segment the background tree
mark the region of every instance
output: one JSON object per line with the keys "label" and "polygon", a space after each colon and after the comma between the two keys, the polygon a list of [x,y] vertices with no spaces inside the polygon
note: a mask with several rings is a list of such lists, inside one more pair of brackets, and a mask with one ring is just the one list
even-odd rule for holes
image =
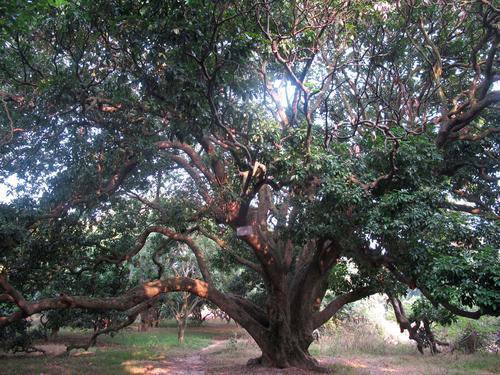
{"label": "background tree", "polygon": [[[138,270],[133,271],[132,274],[140,273],[139,278],[142,283],[149,280],[157,278],[179,277],[194,278],[198,276],[196,261],[187,245],[181,245],[173,241],[152,237],[148,247],[147,243],[141,255],[137,260],[138,266]],[[178,329],[178,337],[179,343],[183,343],[186,329],[189,317],[196,307],[203,306],[203,300],[186,291],[178,293],[172,293],[159,299],[157,303],[147,310],[141,311],[141,324],[138,330],[145,331],[150,327],[157,326],[161,318],[170,317],[176,321]],[[136,277],[132,276],[132,279],[138,278]]]}
{"label": "background tree", "polygon": [[[188,319],[195,307],[201,303],[201,299],[199,297],[191,295],[187,290],[182,292],[171,295],[167,302],[168,307],[178,326],[178,339],[179,343],[183,343]],[[173,276],[180,277],[192,278],[197,276],[197,271],[196,262],[187,248],[179,247],[176,251],[170,254],[171,258],[170,267],[172,270]]]}
{"label": "background tree", "polygon": [[[258,360],[271,366],[317,368],[308,351],[314,331],[346,304],[381,291],[397,296],[417,286],[428,300],[464,317],[477,318],[484,314],[499,315],[498,278],[498,100],[497,80],[498,10],[488,1],[394,1],[320,1],[206,2],[202,1],[96,2],[50,1],[41,5],[9,3],[1,35],[0,70],[2,107],[2,179],[16,175],[16,198],[2,207],[1,308],[0,326],[6,326],[38,312],[71,308],[123,311],[125,319],[114,328],[129,324],[146,305],[168,292],[185,291],[214,303],[250,333],[263,353]],[[113,297],[79,297],[64,293],[55,297],[45,292],[53,274],[80,282],[77,276],[98,274],[133,261],[153,232],[190,247],[202,278],[177,277],[146,282]],[[264,305],[222,289],[212,273],[210,260],[193,236],[203,236],[250,273]],[[327,304],[321,305],[327,289],[336,296]]]}

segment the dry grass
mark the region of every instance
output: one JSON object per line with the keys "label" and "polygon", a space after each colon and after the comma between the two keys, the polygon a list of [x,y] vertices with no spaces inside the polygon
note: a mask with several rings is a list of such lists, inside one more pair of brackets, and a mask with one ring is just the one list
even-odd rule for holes
{"label": "dry grass", "polygon": [[414,354],[416,351],[415,346],[408,342],[402,343],[392,339],[385,338],[375,325],[366,323],[362,323],[357,325],[345,324],[331,327],[322,334],[319,342],[315,343],[311,346],[311,354],[323,356],[332,356],[355,353],[359,354],[383,355],[394,354]]}

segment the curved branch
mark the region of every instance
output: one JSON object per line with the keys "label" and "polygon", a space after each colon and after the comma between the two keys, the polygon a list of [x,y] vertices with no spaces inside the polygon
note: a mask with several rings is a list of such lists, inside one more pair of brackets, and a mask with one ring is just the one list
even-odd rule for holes
{"label": "curved branch", "polygon": [[424,287],[418,286],[424,296],[435,305],[439,304],[454,314],[457,315],[472,319],[479,319],[483,314],[481,310],[473,311],[467,311],[459,308],[446,301],[439,299],[434,298],[428,290]]}
{"label": "curved branch", "polygon": [[207,179],[211,184],[216,185],[217,183],[215,176],[213,175],[204,163],[199,154],[189,145],[176,141],[160,141],[155,144],[160,150],[169,149],[178,149],[182,151],[187,154],[193,163],[196,167]]}
{"label": "curved branch", "polygon": [[164,227],[154,226],[150,228],[155,232],[162,234],[171,239],[182,242],[189,246],[193,252],[196,258],[198,266],[202,275],[204,280],[208,283],[211,283],[211,277],[209,269],[206,263],[204,254],[202,250],[197,246],[193,239],[186,235],[181,233],[175,232]]}
{"label": "curved branch", "polygon": [[[122,162],[120,166],[117,167],[108,182],[104,185],[100,186],[96,192],[97,198],[102,199],[114,194],[124,181],[126,177],[130,174],[139,163],[138,159],[132,155],[127,155]],[[68,200],[59,204],[50,210],[50,213],[37,218],[31,222],[27,224],[27,228],[33,229],[37,226],[40,220],[47,219],[53,219],[63,217],[72,207],[85,202],[84,197],[78,192],[74,192],[73,196]]]}
{"label": "curved branch", "polygon": [[252,269],[258,273],[262,273],[262,269],[259,265],[244,258],[239,255],[228,247],[226,242],[222,240],[216,236],[210,233],[204,229],[200,227],[196,229],[205,236],[213,241],[223,250],[230,255],[239,263],[243,265]]}
{"label": "curved branch", "polygon": [[7,301],[14,302],[24,314],[29,314],[29,305],[20,292],[13,287],[8,283],[6,278],[4,274],[0,274],[0,287],[4,290],[5,294],[2,294],[4,300]]}
{"label": "curved branch", "polygon": [[[169,279],[150,281],[140,285],[119,296],[114,297],[100,298],[61,295],[57,297],[38,300],[25,304],[23,310],[19,310],[8,316],[0,316],[0,327],[6,326],[34,314],[49,310],[84,309],[95,311],[110,310],[127,311],[145,302],[170,292],[188,292],[196,296],[209,300],[226,312],[234,320],[249,332],[258,344],[263,345],[267,336],[265,327],[251,315],[238,303],[209,284],[201,280],[184,277],[175,277]],[[10,290],[15,290],[7,281],[7,276],[4,272],[0,277],[0,285]]]}
{"label": "curved branch", "polygon": [[342,295],[338,297],[332,301],[321,311],[313,315],[313,325],[314,329],[318,328],[325,323],[334,315],[345,305],[352,302],[356,301],[371,295],[375,293],[374,287],[363,287]]}
{"label": "curved branch", "polygon": [[167,157],[176,163],[182,168],[186,171],[193,180],[197,188],[199,193],[208,205],[213,199],[210,196],[208,192],[205,188],[205,184],[202,181],[201,177],[189,163],[182,157],[177,155],[173,155],[169,154]]}
{"label": "curved branch", "polygon": [[406,330],[407,330],[409,334],[409,339],[413,340],[417,342],[417,347],[420,353],[423,354],[424,343],[422,339],[418,334],[420,328],[421,322],[417,320],[414,326],[411,325],[411,323],[406,316],[403,306],[400,300],[391,294],[386,294],[388,295],[388,299],[393,308],[394,313],[397,321],[400,327],[401,334]]}
{"label": "curved branch", "polygon": [[436,143],[437,147],[442,148],[447,142],[459,139],[460,135],[457,133],[471,122],[486,108],[500,101],[500,91],[493,91],[489,93],[482,99],[474,103],[469,105],[467,110],[465,110],[460,114],[458,114],[450,119],[447,114],[438,119],[437,122],[442,122],[436,138]]}

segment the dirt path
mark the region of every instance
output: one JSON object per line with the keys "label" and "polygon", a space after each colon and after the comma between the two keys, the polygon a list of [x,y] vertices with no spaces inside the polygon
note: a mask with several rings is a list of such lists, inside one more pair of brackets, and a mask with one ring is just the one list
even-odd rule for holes
{"label": "dirt path", "polygon": [[187,356],[180,357],[169,360],[162,360],[147,364],[143,367],[144,371],[142,374],[149,375],[171,374],[182,375],[205,375],[207,366],[208,365],[207,356],[222,349],[226,342],[222,340],[215,340],[212,344],[198,351],[191,353]]}
{"label": "dirt path", "polygon": [[315,372],[311,372],[298,369],[271,369],[259,366],[249,367],[240,363],[245,361],[245,357],[242,357],[240,353],[234,353],[238,360],[239,365],[223,364],[220,366],[214,366],[214,361],[213,356],[224,350],[227,340],[214,340],[212,344],[200,350],[181,357],[157,361],[146,361],[136,362],[134,368],[128,367],[128,374],[161,375],[236,375],[248,375],[252,374],[265,375],[272,375],[276,374],[285,375],[297,375],[318,374]]}

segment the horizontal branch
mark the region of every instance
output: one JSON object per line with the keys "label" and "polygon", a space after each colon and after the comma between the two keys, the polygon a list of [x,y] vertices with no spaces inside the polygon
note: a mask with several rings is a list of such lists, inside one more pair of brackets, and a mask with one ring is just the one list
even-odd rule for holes
{"label": "horizontal branch", "polygon": [[10,302],[15,303],[15,301],[13,297],[8,294],[0,294],[0,303],[5,302]]}
{"label": "horizontal branch", "polygon": [[472,215],[476,215],[485,216],[485,217],[494,219],[499,220],[500,216],[497,215],[490,211],[486,211],[480,208],[472,206],[465,205],[463,204],[447,203],[444,208],[451,210],[456,211],[464,212]]}
{"label": "horizontal branch", "polygon": [[[219,293],[206,283],[200,280],[180,277],[164,280],[153,281],[145,283],[133,289],[118,297],[100,298],[95,298],[80,296],[69,296],[62,294],[57,297],[43,299],[32,302],[28,302],[23,298],[14,297],[20,310],[9,316],[0,317],[0,326],[8,325],[18,319],[49,310],[60,310],[74,308],[102,311],[109,310],[126,311],[147,300],[155,297],[163,293],[178,291],[188,291],[203,298],[214,299],[215,304]],[[6,275],[2,274],[0,277],[0,285],[8,295],[21,294],[8,283]]]}
{"label": "horizontal branch", "polygon": [[500,133],[500,128],[496,127],[498,128],[490,128],[480,133],[476,134],[460,134],[453,138],[454,139],[465,141],[476,141],[481,140],[493,134]]}
{"label": "horizontal branch", "polygon": [[195,296],[209,300],[216,305],[250,333],[257,343],[263,344],[266,337],[265,327],[241,306],[241,301],[237,302],[230,297],[220,292],[208,283],[201,280],[184,277],[176,277],[168,279],[157,280],[144,283],[130,290],[119,296],[102,298],[79,296],[69,296],[62,294],[53,298],[46,298],[31,302],[27,302],[16,289],[8,283],[6,273],[1,273],[0,278],[0,285],[6,293],[21,296],[15,297],[16,301],[22,301],[23,308],[8,316],[0,316],[0,327],[6,326],[26,317],[49,310],[82,309],[94,311],[107,311],[111,310],[129,312],[134,312],[134,307],[140,310],[139,305],[166,293],[175,292],[188,292]]}
{"label": "horizontal branch", "polygon": [[88,350],[90,347],[95,345],[97,339],[99,335],[107,334],[118,331],[134,323],[140,313],[145,310],[149,308],[156,302],[159,297],[155,297],[155,298],[147,300],[132,308],[126,311],[125,310],[126,319],[122,321],[114,322],[106,328],[100,329],[94,332],[86,343],[82,345],[78,345],[72,344],[66,347],[66,351],[69,352],[74,349],[79,349]]}

